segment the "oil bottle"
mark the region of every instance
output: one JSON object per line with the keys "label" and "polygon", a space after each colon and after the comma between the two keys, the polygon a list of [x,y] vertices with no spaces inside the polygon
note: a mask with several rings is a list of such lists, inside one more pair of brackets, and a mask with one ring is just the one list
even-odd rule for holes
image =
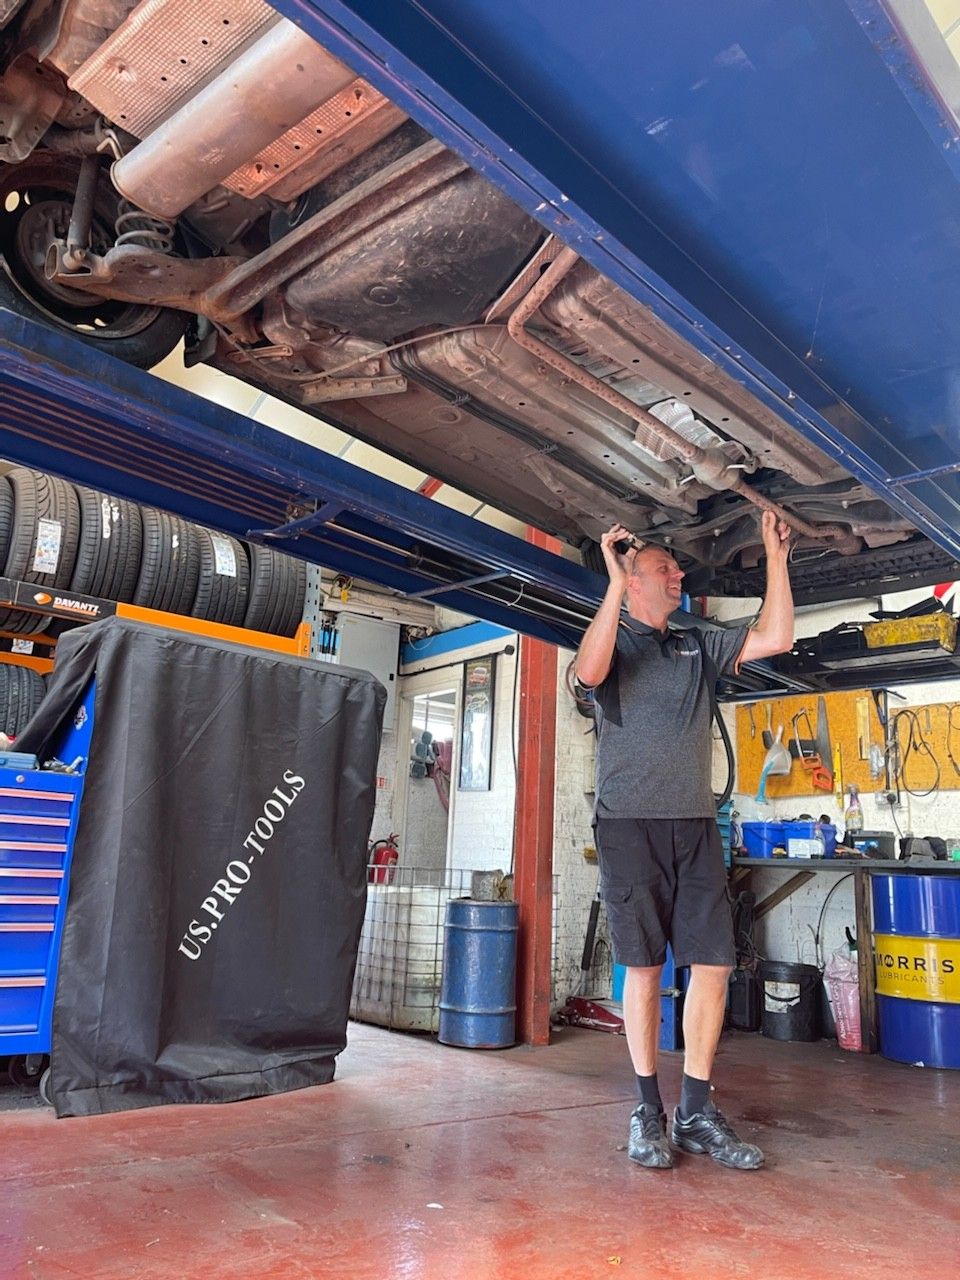
{"label": "oil bottle", "polygon": [[848,847],[852,845],[855,837],[863,830],[864,824],[863,813],[856,784],[850,783],[847,789],[849,797],[848,803],[844,813],[844,824],[845,828],[844,843]]}

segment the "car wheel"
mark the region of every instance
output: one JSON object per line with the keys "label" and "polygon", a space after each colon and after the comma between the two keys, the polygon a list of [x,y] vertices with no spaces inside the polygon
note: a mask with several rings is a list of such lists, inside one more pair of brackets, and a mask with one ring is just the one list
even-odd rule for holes
{"label": "car wheel", "polygon": [[[67,235],[80,161],[39,153],[18,166],[3,166],[0,172],[0,306],[69,334],[87,344],[143,369],[154,366],[175,348],[186,328],[189,317],[183,312],[102,298],[46,280],[44,268],[49,244]],[[93,250],[101,254],[113,245],[120,200],[103,174],[96,198],[91,238]]]}

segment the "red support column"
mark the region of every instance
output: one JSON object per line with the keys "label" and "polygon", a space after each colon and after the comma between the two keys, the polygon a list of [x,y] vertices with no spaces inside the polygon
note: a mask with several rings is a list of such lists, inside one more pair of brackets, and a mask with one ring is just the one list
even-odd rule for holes
{"label": "red support column", "polygon": [[[548,1044],[552,972],[552,896],[557,683],[557,647],[529,637],[521,637],[520,650],[517,768],[517,792],[515,810],[515,894],[519,905],[517,1038],[528,1045]],[[559,543],[549,535],[527,528],[527,540],[538,547],[559,551]]]}

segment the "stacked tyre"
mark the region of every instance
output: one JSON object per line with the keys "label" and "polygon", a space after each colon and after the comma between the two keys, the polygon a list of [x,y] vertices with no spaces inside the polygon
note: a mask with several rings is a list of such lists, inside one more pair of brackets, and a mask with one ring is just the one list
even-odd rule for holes
{"label": "stacked tyre", "polygon": [[45,692],[44,680],[37,672],[23,666],[0,663],[0,731],[12,738],[17,737],[38,708]]}
{"label": "stacked tyre", "polygon": [[[124,500],[26,468],[16,468],[0,478],[0,560],[3,576],[50,590],[62,590],[291,637],[302,619],[306,588],[305,564],[267,546],[245,543],[172,514]],[[28,635],[54,634],[64,623],[14,609],[0,610],[0,632]]]}
{"label": "stacked tyre", "polygon": [[249,560],[249,592],[243,624],[246,629],[291,637],[296,631],[302,618],[306,593],[306,564],[302,561],[285,555],[268,546],[245,544]]}
{"label": "stacked tyre", "polygon": [[133,595],[133,603],[156,610],[179,613],[250,630],[291,637],[302,619],[306,590],[306,564],[269,547],[240,542],[232,536],[212,531],[163,512],[143,507],[143,548],[140,572]]}
{"label": "stacked tyre", "polygon": [[[80,509],[76,489],[59,478],[17,467],[4,477],[0,486],[0,553],[3,557],[5,577],[34,584],[45,589],[69,589],[76,561],[80,531]],[[50,618],[11,609],[0,611],[0,631],[19,633],[40,634],[49,626]]]}
{"label": "stacked tyre", "polygon": [[143,523],[140,509],[135,503],[77,485],[76,490],[80,511],[80,536],[76,561],[70,584],[70,591],[120,602],[132,602],[142,559]]}

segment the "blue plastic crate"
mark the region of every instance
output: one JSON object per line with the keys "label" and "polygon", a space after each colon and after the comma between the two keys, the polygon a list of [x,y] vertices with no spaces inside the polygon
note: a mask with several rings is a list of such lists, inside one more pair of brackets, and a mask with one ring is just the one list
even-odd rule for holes
{"label": "blue plastic crate", "polygon": [[744,845],[748,856],[754,858],[769,858],[773,856],[773,849],[784,847],[785,837],[784,824],[780,822],[744,822],[742,828]]}

